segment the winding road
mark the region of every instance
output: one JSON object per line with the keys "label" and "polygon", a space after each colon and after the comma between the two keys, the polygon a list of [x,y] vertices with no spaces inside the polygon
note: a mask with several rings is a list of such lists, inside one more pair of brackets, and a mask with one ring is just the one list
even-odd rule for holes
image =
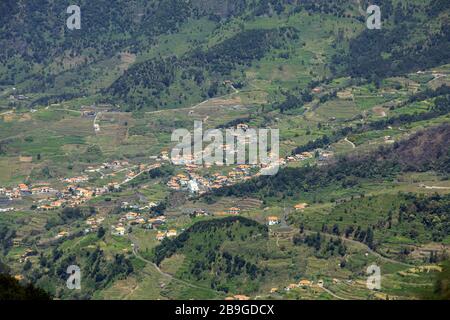
{"label": "winding road", "polygon": [[347,137],[343,140],[345,141],[350,144],[351,144],[351,145],[353,149],[356,148],[355,144],[353,142],[349,141]]}
{"label": "winding road", "polygon": [[[373,255],[386,262],[394,263],[396,264],[400,264],[407,267],[417,267],[414,265],[403,262],[390,258],[386,257],[375,251],[370,248],[365,244],[356,240],[350,239],[343,236],[339,236],[332,234],[321,232],[318,233],[325,236],[328,236],[334,239],[340,239],[344,242],[351,243],[358,246],[363,247],[367,252],[372,254]],[[318,234],[317,233],[318,231],[304,229],[304,233],[308,235]],[[284,232],[278,232],[280,233],[289,234],[296,233],[299,231],[297,230],[290,230],[292,231]]]}
{"label": "winding road", "polygon": [[204,290],[210,290],[214,291],[218,293],[220,293],[212,289],[207,288],[198,286],[188,282],[175,277],[161,270],[160,267],[153,262],[144,258],[138,253],[139,247],[139,246],[136,240],[132,235],[128,235],[128,239],[132,242],[132,250],[135,257],[140,260],[146,263],[151,265],[162,275],[169,278],[169,279],[193,288]]}

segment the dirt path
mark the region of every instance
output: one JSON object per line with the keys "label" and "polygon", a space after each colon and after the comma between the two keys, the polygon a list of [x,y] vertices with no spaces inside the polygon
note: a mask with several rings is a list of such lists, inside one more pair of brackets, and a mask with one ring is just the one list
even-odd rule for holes
{"label": "dirt path", "polygon": [[381,117],[386,117],[387,115],[387,114],[384,108],[380,106],[375,106],[377,107],[373,107],[372,110],[375,114]]}
{"label": "dirt path", "polygon": [[450,189],[450,187],[434,186],[429,186],[425,185],[424,188],[427,189],[435,189],[446,190]]}
{"label": "dirt path", "polygon": [[361,0],[356,0],[356,2],[358,6],[358,10],[361,15],[366,16],[366,14],[365,9],[364,11],[361,4]]}
{"label": "dirt path", "polygon": [[133,180],[144,173],[157,168],[161,167],[161,164],[157,163],[159,164],[155,164],[141,171],[134,176],[130,178],[125,179],[124,181],[119,184],[119,187]]}
{"label": "dirt path", "polygon": [[132,288],[131,288],[130,292],[126,294],[122,300],[128,300],[131,296],[139,287],[139,283],[138,283]]}
{"label": "dirt path", "polygon": [[[128,238],[133,244],[133,253],[137,259],[138,259],[146,263],[151,265],[162,275],[176,282],[178,282],[190,287],[203,290],[207,289],[208,291],[208,288],[197,286],[193,284],[183,280],[174,277],[170,274],[166,273],[159,268],[156,264],[151,261],[148,260],[143,257],[138,253],[139,247],[139,246],[136,240],[130,235],[129,234]],[[213,291],[215,290],[211,289],[209,289]]]}
{"label": "dirt path", "polygon": [[[339,236],[327,233],[320,232],[318,233],[322,235],[331,237],[335,239],[340,239],[344,242],[351,243],[357,246],[362,247],[369,253],[370,253],[383,260],[387,262],[398,264],[409,267],[417,267],[414,265],[410,264],[386,257],[375,251],[370,248],[365,244],[356,240],[350,239],[343,236]],[[310,235],[317,234],[318,231],[308,230],[305,229],[304,232],[305,234]],[[285,232],[283,233],[289,234],[299,232],[296,230],[290,230],[292,231]],[[284,232],[279,232],[282,233]]]}
{"label": "dirt path", "polygon": [[74,112],[79,114],[83,113],[79,110],[69,109],[64,109],[59,108],[55,109],[51,109],[54,111],[64,111],[68,112],[66,111]]}
{"label": "dirt path", "polygon": [[227,98],[239,93],[240,91],[235,88],[231,84],[231,88],[236,92],[226,94],[226,95],[221,96],[208,99],[193,106],[183,108],[165,109],[153,111],[149,111],[145,113],[147,114],[155,114],[168,111],[175,111],[190,110],[194,110],[211,101]]}
{"label": "dirt path", "polygon": [[93,126],[95,133],[99,132],[100,131],[100,127],[99,124],[95,123],[97,122],[97,118],[101,115],[101,112],[98,112],[98,114],[97,112],[93,122]]}
{"label": "dirt path", "polygon": [[2,113],[0,113],[0,116],[10,114],[14,112],[11,110],[10,110]]}
{"label": "dirt path", "polygon": [[[398,264],[402,264],[402,265],[410,267],[414,267],[414,265],[406,263],[393,259],[386,257],[375,251],[370,248],[365,244],[356,240],[350,239],[343,236],[339,236],[327,233],[319,232],[320,234],[324,235],[329,236],[335,239],[340,239],[344,242],[351,243],[358,246],[363,247],[366,251],[387,262]],[[318,231],[304,230],[304,232],[308,234],[316,234],[317,232]]]}
{"label": "dirt path", "polygon": [[434,75],[434,78],[427,83],[429,84],[434,81],[442,78],[444,78],[448,75],[442,74],[437,74],[439,75]]}
{"label": "dirt path", "polygon": [[334,297],[340,300],[349,300],[347,299],[342,297],[334,293],[328,289],[324,287],[317,287],[323,290]]}
{"label": "dirt path", "polygon": [[344,140],[345,141],[351,145],[354,150],[356,147],[354,143],[348,140],[347,136]]}

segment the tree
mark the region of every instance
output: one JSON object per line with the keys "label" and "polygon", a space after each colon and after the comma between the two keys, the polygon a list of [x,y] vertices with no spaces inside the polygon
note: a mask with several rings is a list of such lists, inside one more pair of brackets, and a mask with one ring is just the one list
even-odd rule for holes
{"label": "tree", "polygon": [[102,226],[98,229],[97,234],[97,236],[100,240],[101,239],[104,237],[105,233],[106,233],[104,228]]}
{"label": "tree", "polygon": [[14,278],[9,275],[5,274],[0,274],[0,301],[9,300],[51,300],[51,296],[43,290],[39,288],[37,288],[30,284],[26,285],[22,285]]}
{"label": "tree", "polygon": [[32,264],[30,260],[26,260],[26,261],[23,267],[23,270],[26,271],[30,270],[32,266]]}
{"label": "tree", "polygon": [[365,242],[368,246],[369,248],[373,249],[373,237],[374,237],[372,228],[368,226],[366,234]]}
{"label": "tree", "polygon": [[334,224],[332,229],[332,233],[336,235],[340,235],[339,226],[336,224]]}
{"label": "tree", "polygon": [[429,296],[424,297],[427,298],[443,300],[450,300],[450,260],[448,260],[443,263],[442,264],[442,270],[441,272],[437,272],[436,275],[434,286],[434,291],[431,297]]}

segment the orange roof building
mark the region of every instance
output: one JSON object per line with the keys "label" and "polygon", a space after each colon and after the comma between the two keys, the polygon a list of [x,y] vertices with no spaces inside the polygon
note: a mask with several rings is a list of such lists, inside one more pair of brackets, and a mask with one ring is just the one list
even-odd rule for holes
{"label": "orange roof building", "polygon": [[293,207],[297,210],[304,210],[307,206],[308,208],[308,204],[306,203],[300,203],[298,204],[297,204]]}

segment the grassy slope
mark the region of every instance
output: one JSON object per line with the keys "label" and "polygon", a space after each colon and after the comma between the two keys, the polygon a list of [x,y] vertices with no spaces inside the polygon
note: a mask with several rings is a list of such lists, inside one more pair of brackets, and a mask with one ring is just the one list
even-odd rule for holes
{"label": "grassy slope", "polygon": [[[92,134],[92,119],[80,119],[78,115],[69,111],[54,111],[50,110],[39,110],[28,119],[27,113],[18,113],[12,121],[1,122],[1,138],[12,138],[11,147],[12,155],[0,158],[3,168],[1,181],[12,185],[23,181],[31,170],[38,170],[46,165],[55,170],[58,176],[77,174],[82,170],[76,167],[70,171],[59,164],[73,159],[90,144],[100,145],[104,154],[97,161],[124,156],[134,158],[140,154],[149,155],[154,154],[167,147],[169,131],[159,133],[159,129],[182,125],[188,127],[192,119],[184,111],[142,115],[120,114],[116,116],[108,116],[101,120],[105,130],[99,137]],[[271,50],[263,59],[254,62],[245,72],[247,84],[237,96],[251,104],[263,104],[281,99],[280,88],[294,90],[296,86],[303,87],[310,81],[330,74],[324,63],[329,60],[334,51],[332,43],[338,29],[343,28],[347,37],[364,28],[361,23],[346,19],[325,15],[299,13],[287,19],[275,16],[257,18],[252,21],[230,20],[215,31],[214,24],[206,20],[192,21],[182,27],[181,35],[177,33],[159,37],[157,45],[153,46],[144,54],[137,57],[137,62],[160,55],[184,54],[197,39],[211,46],[239,32],[243,23],[245,29],[290,26],[300,29],[300,41],[290,43],[288,48]],[[371,85],[348,85],[344,79],[334,81],[324,88],[332,90],[348,87],[353,91],[354,101],[332,100],[315,108],[313,103],[304,115],[294,110],[285,115],[273,110],[267,115],[280,118],[279,124],[282,134],[282,151],[287,154],[295,147],[333,131],[343,125],[355,124],[360,120],[348,120],[357,115],[366,113],[368,122],[380,118],[373,108],[393,99],[402,99],[414,90],[408,83],[411,79],[420,83],[420,89],[434,85],[430,80],[413,74],[384,82],[380,90]],[[346,279],[364,271],[364,267],[377,257],[365,257],[364,248],[356,247],[350,259],[351,268],[341,270],[335,267],[340,262],[338,258],[325,259],[317,258],[307,247],[293,247],[288,235],[285,240],[272,237],[268,245],[273,256],[267,263],[274,271],[262,285],[260,292],[266,294],[271,287],[287,284],[302,277],[316,279],[324,277],[327,284],[335,291],[347,297],[369,298],[371,294],[361,284],[356,287],[342,283],[338,285],[332,284],[331,278]],[[176,290],[179,285],[161,276],[150,266],[140,266],[128,280],[119,280],[110,288],[98,293],[98,297],[121,298],[152,298],[213,297],[208,293],[191,296],[197,291],[188,287]],[[420,181],[447,184],[431,173],[413,177],[405,177],[404,183],[388,182],[363,185],[359,191],[377,194],[375,198],[392,197],[394,203],[397,190],[424,192],[419,186]],[[369,148],[384,143],[382,138],[387,134],[399,139],[405,134],[429,125],[448,121],[448,116],[430,121],[410,124],[404,127],[370,132],[349,137],[360,149]],[[315,204],[303,214],[311,218],[311,229],[320,228],[321,222],[332,224],[339,221],[343,208],[328,202],[323,204]],[[406,268],[400,265],[385,263],[389,281],[386,290],[389,294],[404,296],[416,295],[416,288],[407,284],[412,277],[399,275],[398,271]],[[86,85],[92,90],[106,86],[121,73],[109,68],[119,61],[113,59],[92,65],[101,72],[90,71]],[[252,124],[259,125],[264,123],[264,116],[251,109],[230,113],[217,109],[206,108],[193,115],[200,119],[209,113],[211,120],[210,126],[219,125],[221,121],[216,120],[226,115],[227,121],[249,114],[255,115]],[[77,239],[80,248],[99,244],[111,254],[120,252],[129,247],[130,242],[108,237],[102,243],[88,237]],[[42,152],[42,160],[29,165],[15,163],[14,170],[9,169],[20,153],[36,154]],[[308,297],[332,298],[319,290],[300,290],[289,294],[289,298]],[[392,110],[386,109],[388,116],[412,112],[423,109],[424,104],[415,104]],[[146,126],[146,133],[125,137],[125,120],[129,127],[142,125]],[[333,190],[323,190],[323,196],[337,198],[347,196],[339,187]],[[268,202],[269,212],[283,213],[283,203],[277,200]],[[90,100],[75,100],[62,104],[63,108],[76,108]],[[263,222],[265,216],[261,215],[261,207],[246,214]],[[154,238],[155,234],[145,232],[137,236],[144,241]],[[16,259],[23,248],[18,248],[10,253],[10,259]],[[30,213],[22,212],[10,217],[12,226],[15,218],[24,217]],[[345,144],[332,146],[344,152],[351,151]],[[427,275],[420,275],[421,281],[428,287],[430,280]],[[386,214],[383,201],[379,206],[375,206],[381,214]],[[287,205],[305,200],[306,195],[292,200]],[[402,84],[401,88],[393,90],[392,82]],[[41,229],[45,220],[36,222],[36,229]],[[289,59],[281,58],[278,54],[289,52]],[[183,274],[183,263],[180,259],[180,271],[170,271]],[[25,141],[26,136],[33,136],[33,143]],[[358,222],[361,216],[367,216],[364,210],[358,213]],[[347,206],[363,205],[356,200]],[[68,249],[73,243],[68,241],[63,248]],[[367,215],[370,223],[375,215]],[[328,121],[332,117],[337,117],[335,122]],[[283,251],[279,250],[280,243],[285,247]],[[64,73],[60,79],[71,76]],[[160,288],[160,282],[166,284],[164,288]],[[320,39],[315,38],[320,29]],[[342,219],[352,219],[349,214]],[[36,149],[36,142],[43,148]],[[255,249],[251,244],[246,250]],[[336,212],[331,216],[324,213]],[[61,89],[66,86],[62,80]],[[125,195],[119,194],[117,199]],[[20,270],[20,265],[14,265]]]}

